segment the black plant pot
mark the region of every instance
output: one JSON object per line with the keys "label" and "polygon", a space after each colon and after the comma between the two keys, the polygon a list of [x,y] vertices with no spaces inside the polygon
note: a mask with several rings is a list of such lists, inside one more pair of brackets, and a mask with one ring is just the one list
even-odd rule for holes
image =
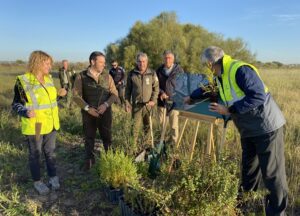
{"label": "black plant pot", "polygon": [[140,215],[135,213],[131,207],[124,201],[124,197],[122,195],[119,200],[119,207],[121,212],[121,216],[140,216]]}
{"label": "black plant pot", "polygon": [[212,92],[211,94],[210,92],[209,99],[211,103],[217,103],[218,101],[218,93],[214,92]]}
{"label": "black plant pot", "polygon": [[110,187],[106,187],[105,186],[104,191],[107,197],[112,204],[118,204],[119,200],[119,198],[123,195],[123,191],[122,189],[118,189]]}

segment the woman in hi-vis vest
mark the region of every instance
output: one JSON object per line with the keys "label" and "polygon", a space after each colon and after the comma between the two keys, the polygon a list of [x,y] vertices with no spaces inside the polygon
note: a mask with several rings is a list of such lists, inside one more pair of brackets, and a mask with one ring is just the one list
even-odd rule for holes
{"label": "woman in hi-vis vest", "polygon": [[[27,144],[29,148],[29,165],[33,181],[34,181],[34,187],[41,195],[45,195],[49,193],[49,187],[54,190],[56,190],[60,188],[59,179],[56,174],[55,155],[55,145],[56,133],[60,126],[59,122],[57,100],[57,96],[64,96],[67,90],[61,89],[57,92],[50,74],[49,75],[53,61],[52,57],[43,51],[35,51],[30,54],[28,65],[28,71],[24,74],[17,77],[14,89],[15,94],[12,106],[13,110],[17,112],[21,117],[22,134],[25,135]],[[40,159],[42,154],[44,154],[46,162],[49,179],[48,185],[41,180],[40,165]]]}

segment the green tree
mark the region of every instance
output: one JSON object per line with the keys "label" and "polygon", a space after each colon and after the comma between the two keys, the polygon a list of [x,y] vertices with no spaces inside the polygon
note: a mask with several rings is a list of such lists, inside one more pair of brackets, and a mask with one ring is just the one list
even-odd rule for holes
{"label": "green tree", "polygon": [[175,12],[162,12],[161,14],[146,23],[139,21],[135,23],[126,37],[114,43],[109,44],[105,49],[108,61],[112,59],[117,59],[125,68],[127,72],[135,66],[135,57],[138,52],[146,52],[149,58],[149,66],[155,70],[162,62],[162,54],[164,50],[171,50],[175,53],[177,62],[179,62],[185,71],[194,72],[204,71],[200,62],[200,55],[207,46],[216,45],[222,47],[224,51],[235,58],[249,62],[253,62],[256,56],[247,49],[247,45],[241,38],[233,39],[224,39],[222,35],[209,32],[199,25],[185,24],[181,24],[179,23]]}

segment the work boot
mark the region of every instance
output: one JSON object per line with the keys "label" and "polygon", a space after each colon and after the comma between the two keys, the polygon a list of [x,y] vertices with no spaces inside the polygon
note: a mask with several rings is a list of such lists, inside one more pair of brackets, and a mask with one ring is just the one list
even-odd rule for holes
{"label": "work boot", "polygon": [[47,195],[50,191],[46,184],[45,184],[41,181],[35,181],[34,183],[34,187],[38,192],[40,195]]}
{"label": "work boot", "polygon": [[51,189],[56,190],[58,190],[60,187],[59,178],[56,176],[52,177],[50,177],[49,182],[49,183],[51,187]]}

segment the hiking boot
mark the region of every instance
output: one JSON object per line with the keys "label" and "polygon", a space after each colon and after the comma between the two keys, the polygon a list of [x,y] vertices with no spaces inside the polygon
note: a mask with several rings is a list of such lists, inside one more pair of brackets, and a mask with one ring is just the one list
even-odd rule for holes
{"label": "hiking boot", "polygon": [[56,190],[58,190],[60,187],[59,178],[56,176],[52,177],[50,177],[49,182],[49,183],[51,187],[51,189]]}
{"label": "hiking boot", "polygon": [[38,192],[40,195],[47,195],[50,191],[46,184],[45,184],[41,181],[35,181],[34,183],[34,187]]}

